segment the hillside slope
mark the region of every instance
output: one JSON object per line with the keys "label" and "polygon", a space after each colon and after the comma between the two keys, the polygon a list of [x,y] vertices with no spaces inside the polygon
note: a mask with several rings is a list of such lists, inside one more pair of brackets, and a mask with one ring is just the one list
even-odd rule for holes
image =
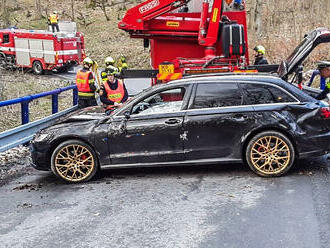
{"label": "hillside slope", "polygon": [[[47,0],[17,0],[9,1],[1,0],[6,3],[6,8],[1,7],[0,27],[2,26],[15,25],[21,28],[32,29],[46,29],[47,25],[46,16],[53,11],[56,10],[62,20],[73,20],[77,22],[79,30],[85,34],[87,53],[101,64],[106,56],[112,56],[116,58],[122,55],[126,56],[131,67],[138,68],[150,68],[149,52],[143,48],[143,41],[139,39],[130,39],[128,34],[117,28],[117,23],[124,15],[126,10],[142,1],[108,0],[57,0],[55,5],[53,1]],[[267,55],[272,63],[276,63],[289,55],[289,54],[302,38],[305,33],[317,27],[323,26],[330,27],[330,18],[328,14],[330,11],[330,1],[326,0],[313,1],[311,0],[302,1],[268,0],[247,0],[248,30],[251,55],[252,55],[252,48],[257,44],[261,44],[265,46],[267,50]],[[329,49],[326,49],[315,56],[314,60],[329,57]],[[106,7],[102,10],[102,3]]]}

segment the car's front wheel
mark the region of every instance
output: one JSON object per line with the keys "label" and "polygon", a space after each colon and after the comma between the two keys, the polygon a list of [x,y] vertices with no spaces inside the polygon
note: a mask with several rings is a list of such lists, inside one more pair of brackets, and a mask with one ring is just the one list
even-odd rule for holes
{"label": "car's front wheel", "polygon": [[51,158],[51,169],[54,174],[60,178],[68,182],[73,182],[75,183],[88,181],[94,176],[98,169],[97,157],[95,153],[91,147],[87,144],[79,140],[69,140],[60,144],[54,151]]}
{"label": "car's front wheel", "polygon": [[295,151],[291,141],[283,134],[279,132],[275,131],[266,131],[258,134],[251,139],[247,146],[246,153],[246,160],[250,168],[256,173],[261,176],[268,177],[279,176],[285,174],[292,166],[294,162],[295,156]]}

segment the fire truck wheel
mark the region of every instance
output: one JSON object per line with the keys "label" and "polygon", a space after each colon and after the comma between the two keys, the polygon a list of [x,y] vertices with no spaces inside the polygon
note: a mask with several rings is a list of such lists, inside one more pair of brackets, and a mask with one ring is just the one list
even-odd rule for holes
{"label": "fire truck wheel", "polygon": [[6,57],[4,53],[0,53],[0,67],[2,67],[6,65]]}
{"label": "fire truck wheel", "polygon": [[38,75],[40,75],[44,73],[44,71],[42,65],[40,61],[34,61],[33,64],[32,68],[34,73]]}

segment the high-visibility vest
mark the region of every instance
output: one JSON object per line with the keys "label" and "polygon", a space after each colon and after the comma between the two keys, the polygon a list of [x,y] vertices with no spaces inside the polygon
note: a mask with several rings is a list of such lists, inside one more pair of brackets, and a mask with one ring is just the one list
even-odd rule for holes
{"label": "high-visibility vest", "polygon": [[104,84],[107,80],[107,75],[106,71],[102,71],[101,73],[101,77]]}
{"label": "high-visibility vest", "polygon": [[51,24],[57,24],[58,22],[58,15],[56,14],[51,14],[49,18]]}
{"label": "high-visibility vest", "polygon": [[326,79],[325,87],[329,89],[330,89],[330,78]]}
{"label": "high-visibility vest", "polygon": [[[115,102],[120,103],[122,99],[123,99],[125,94],[124,85],[122,81],[120,80],[118,80],[118,85],[117,89],[113,90],[111,89],[109,85],[111,83],[104,83],[104,85],[107,95],[107,99],[113,102]],[[108,109],[114,106],[110,105],[109,104]]]}
{"label": "high-visibility vest", "polygon": [[87,96],[91,97],[94,96],[94,92],[91,92],[91,90],[89,84],[89,77],[92,72],[88,71],[84,71],[80,70],[77,72],[76,79],[76,83],[78,90],[78,96]]}
{"label": "high-visibility vest", "polygon": [[125,62],[120,65],[122,66],[119,66],[119,70],[120,72],[124,69],[128,69],[128,64]]}

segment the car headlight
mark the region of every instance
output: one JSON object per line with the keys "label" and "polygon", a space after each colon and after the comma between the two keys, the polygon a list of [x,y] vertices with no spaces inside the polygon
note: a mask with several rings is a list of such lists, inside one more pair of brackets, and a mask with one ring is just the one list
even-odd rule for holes
{"label": "car headlight", "polygon": [[35,142],[39,142],[46,141],[50,139],[52,135],[51,133],[40,133],[42,134],[38,134],[34,137],[33,141]]}

